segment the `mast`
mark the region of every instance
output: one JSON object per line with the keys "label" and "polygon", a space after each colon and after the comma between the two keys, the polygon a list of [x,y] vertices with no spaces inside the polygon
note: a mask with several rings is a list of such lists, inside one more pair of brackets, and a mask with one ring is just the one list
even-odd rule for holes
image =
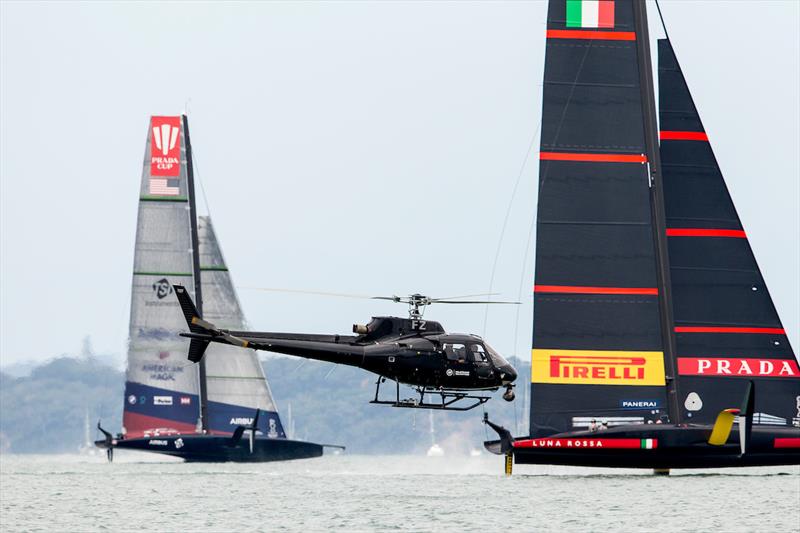
{"label": "mast", "polygon": [[635,33],[637,42],[640,84],[643,112],[646,148],[649,173],[651,207],[657,269],[658,293],[666,375],[667,403],[670,421],[675,424],[682,423],[677,391],[677,381],[676,348],[671,290],[671,283],[667,243],[663,185],[661,177],[661,169],[658,126],[656,118],[654,89],[646,7],[646,0],[634,0],[633,4]]}
{"label": "mast", "polygon": [[[192,266],[195,294],[195,303],[198,313],[202,318],[202,290],[199,247],[197,221],[196,199],[194,183],[192,150],[189,133],[188,118],[186,114],[182,116],[186,149],[187,167],[187,175],[192,253]],[[201,428],[204,433],[209,429],[208,419],[207,390],[205,361],[203,357],[198,364],[199,372],[199,387]]]}

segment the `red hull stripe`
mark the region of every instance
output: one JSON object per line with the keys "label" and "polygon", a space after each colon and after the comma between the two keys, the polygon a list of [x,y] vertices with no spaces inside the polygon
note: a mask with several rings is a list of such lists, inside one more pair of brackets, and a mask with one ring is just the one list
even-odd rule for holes
{"label": "red hull stripe", "polygon": [[575,286],[534,285],[534,293],[562,293],[585,294],[612,294],[635,295],[658,295],[658,288],[637,288],[615,287],[599,287]]}
{"label": "red hull stripe", "polygon": [[153,417],[131,412],[125,412],[123,416],[123,426],[127,429],[126,437],[131,438],[142,437],[144,432],[159,429],[162,435],[173,433],[192,434],[196,434],[196,426],[193,424],[189,424],[158,417]]}
{"label": "red hull stripe", "polygon": [[785,330],[782,328],[767,328],[745,327],[708,327],[704,326],[700,327],[686,327],[680,326],[673,329],[677,333],[736,333],[759,334],[777,334],[781,335],[785,334]]}
{"label": "red hull stripe", "polygon": [[598,438],[582,437],[580,438],[546,438],[519,440],[512,443],[514,448],[536,448],[558,450],[611,449],[655,449],[659,446],[657,439],[621,438]]}
{"label": "red hull stripe", "polygon": [[667,236],[674,237],[714,237],[737,238],[746,238],[746,233],[742,230],[720,229],[681,228],[668,228],[666,232]]}
{"label": "red hull stripe", "polygon": [[577,30],[547,30],[546,34],[547,38],[560,39],[602,40],[635,41],[636,37],[634,32],[595,31]]}
{"label": "red hull stripe", "polygon": [[647,163],[647,157],[643,154],[612,154],[590,153],[576,153],[554,152],[540,152],[540,160],[565,161],[596,162],[612,162],[635,163]]}
{"label": "red hull stripe", "polygon": [[800,438],[774,438],[774,448],[800,448]]}
{"label": "red hull stripe", "polygon": [[703,132],[681,131],[660,131],[659,136],[661,140],[678,140],[701,141],[708,141],[707,133]]}

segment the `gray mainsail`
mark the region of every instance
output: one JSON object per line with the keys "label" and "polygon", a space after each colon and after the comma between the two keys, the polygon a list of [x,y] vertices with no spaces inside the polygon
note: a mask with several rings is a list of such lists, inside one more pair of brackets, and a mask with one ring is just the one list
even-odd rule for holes
{"label": "gray mainsail", "polygon": [[189,342],[177,335],[186,328],[178,304],[173,294],[172,284],[184,285],[193,292],[192,246],[190,232],[189,192],[186,163],[186,145],[182,118],[154,116],[150,120],[141,181],[135,249],[123,423],[123,433],[133,437],[154,432],[195,432],[199,424],[199,385],[197,368],[185,360]]}
{"label": "gray mainsail", "polygon": [[[265,375],[255,351],[214,343],[207,350],[205,355],[209,429],[213,433],[231,433],[240,425],[250,425],[257,409],[261,411],[258,423],[259,430],[266,435],[275,438],[285,436]],[[238,330],[244,329],[245,319],[210,218],[202,216],[198,218],[198,235],[204,318],[223,328]]]}

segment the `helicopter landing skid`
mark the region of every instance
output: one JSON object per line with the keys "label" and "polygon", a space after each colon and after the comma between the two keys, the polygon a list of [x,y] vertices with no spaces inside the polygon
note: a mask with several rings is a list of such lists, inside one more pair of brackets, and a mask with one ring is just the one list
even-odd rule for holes
{"label": "helicopter landing skid", "polygon": [[[379,398],[380,385],[386,378],[380,376],[376,382],[376,391],[374,399],[369,402],[373,404],[389,405],[393,407],[461,411],[467,411],[485,403],[492,397],[488,396],[473,395],[466,392],[460,391],[442,389],[426,390],[421,387],[415,387],[416,391],[419,395],[419,398],[412,398],[400,399],[399,382],[395,381],[396,385],[396,396],[394,400],[383,400]],[[431,403],[425,401],[425,394],[432,395],[437,395],[441,398],[441,402]],[[466,406],[459,406],[453,405],[463,400],[474,400],[474,402]]]}

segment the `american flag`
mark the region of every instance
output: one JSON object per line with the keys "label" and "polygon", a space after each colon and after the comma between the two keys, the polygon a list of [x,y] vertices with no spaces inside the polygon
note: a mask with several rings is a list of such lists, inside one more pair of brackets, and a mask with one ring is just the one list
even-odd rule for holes
{"label": "american flag", "polygon": [[149,193],[153,195],[176,196],[180,194],[179,179],[157,178],[150,178],[149,185]]}

